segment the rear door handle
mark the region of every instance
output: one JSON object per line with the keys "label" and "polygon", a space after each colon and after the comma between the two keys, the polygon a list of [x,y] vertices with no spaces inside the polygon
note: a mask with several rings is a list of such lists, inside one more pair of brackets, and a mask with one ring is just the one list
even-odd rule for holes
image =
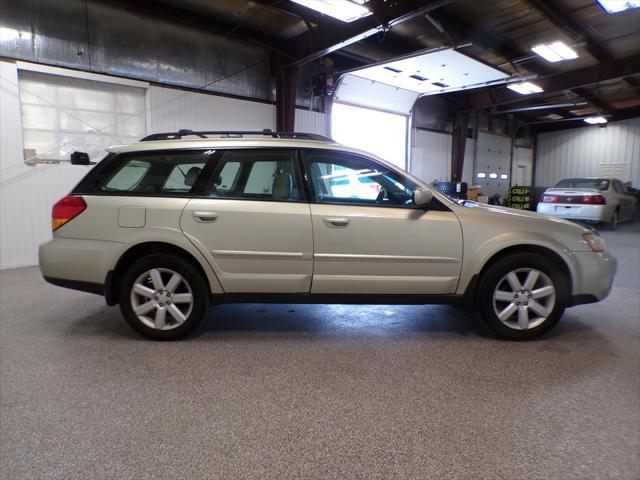
{"label": "rear door handle", "polygon": [[330,228],[336,228],[345,227],[349,225],[350,221],[348,218],[336,217],[325,217],[323,220],[326,225]]}
{"label": "rear door handle", "polygon": [[207,211],[192,211],[192,215],[195,221],[202,223],[212,223],[216,221],[218,217],[218,213]]}

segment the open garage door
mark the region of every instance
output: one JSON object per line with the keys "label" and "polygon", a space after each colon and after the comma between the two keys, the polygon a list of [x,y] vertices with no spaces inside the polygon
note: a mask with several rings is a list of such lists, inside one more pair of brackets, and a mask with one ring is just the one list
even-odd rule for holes
{"label": "open garage door", "polygon": [[510,75],[464,54],[453,48],[441,48],[424,51],[351,71],[341,77],[336,88],[332,118],[332,137],[342,143],[369,151],[405,169],[407,165],[408,126],[411,110],[419,97],[503,83],[510,81]]}
{"label": "open garage door", "polygon": [[407,158],[407,134],[409,117],[405,114],[398,114],[346,104],[334,102],[332,110],[332,138],[342,144],[368,151],[404,169],[406,168]]}

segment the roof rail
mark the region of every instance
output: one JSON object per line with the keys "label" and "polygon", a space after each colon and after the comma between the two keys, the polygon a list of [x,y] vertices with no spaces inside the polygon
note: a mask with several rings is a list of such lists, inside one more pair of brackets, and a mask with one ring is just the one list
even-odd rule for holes
{"label": "roof rail", "polygon": [[148,141],[167,140],[181,139],[188,136],[195,136],[206,139],[212,136],[219,136],[223,138],[242,138],[245,136],[271,136],[272,138],[295,139],[333,142],[331,138],[316,134],[296,132],[287,132],[273,131],[270,129],[264,129],[260,131],[195,131],[186,129],[182,129],[176,132],[158,133],[149,135],[139,140],[142,142]]}

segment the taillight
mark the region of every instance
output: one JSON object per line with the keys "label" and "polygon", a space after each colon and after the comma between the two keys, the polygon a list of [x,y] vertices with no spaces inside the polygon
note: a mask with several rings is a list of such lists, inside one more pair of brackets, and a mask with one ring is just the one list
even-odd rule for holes
{"label": "taillight", "polygon": [[581,203],[585,204],[589,204],[602,205],[606,204],[605,198],[601,195],[586,195],[582,197],[582,201]]}
{"label": "taillight", "polygon": [[54,231],[70,221],[84,211],[87,207],[86,203],[82,197],[78,196],[66,196],[57,202],[52,209],[52,230]]}
{"label": "taillight", "polygon": [[543,195],[541,200],[543,204],[544,203],[559,203],[560,197],[555,195]]}

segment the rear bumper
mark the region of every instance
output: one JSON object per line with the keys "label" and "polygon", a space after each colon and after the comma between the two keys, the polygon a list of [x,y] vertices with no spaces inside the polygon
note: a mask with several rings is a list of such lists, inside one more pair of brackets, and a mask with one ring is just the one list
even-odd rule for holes
{"label": "rear bumper", "polygon": [[573,252],[575,275],[573,281],[573,289],[571,303],[573,305],[591,303],[605,299],[610,293],[615,275],[617,271],[617,260],[607,252]]}
{"label": "rear bumper", "polygon": [[564,204],[539,203],[536,212],[552,216],[571,220],[595,222],[610,222],[615,209],[614,205],[586,205]]}
{"label": "rear bumper", "polygon": [[43,276],[44,280],[51,284],[62,287],[99,295],[103,296],[105,292],[105,288],[104,284],[61,279],[47,276]]}
{"label": "rear bumper", "polygon": [[129,246],[123,243],[92,240],[73,239],[61,237],[55,237],[50,241],[41,245],[39,249],[39,263],[41,272],[44,278],[50,283],[61,286],[94,293],[104,294],[104,287],[109,273],[114,267],[120,257]]}

